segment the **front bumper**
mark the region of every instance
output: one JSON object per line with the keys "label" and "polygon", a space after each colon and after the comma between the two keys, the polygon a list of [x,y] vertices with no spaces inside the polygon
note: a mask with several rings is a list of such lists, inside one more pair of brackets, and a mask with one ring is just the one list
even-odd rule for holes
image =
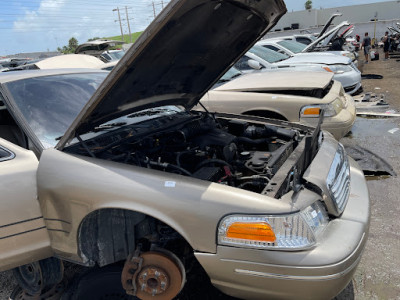
{"label": "front bumper", "polygon": [[232,247],[218,246],[216,254],[200,253],[194,253],[204,268],[215,286],[226,294],[245,299],[330,299],[334,297],[344,289],[350,281],[360,260],[367,238],[370,218],[369,195],[363,173],[355,162],[350,158],[351,172],[351,185],[350,196],[346,207],[341,217],[330,221],[321,239],[315,247],[309,250],[292,252],[245,249]]}
{"label": "front bumper", "polygon": [[358,91],[361,87],[361,72],[357,71],[359,70],[355,68],[354,67],[352,71],[341,74],[336,74],[334,75],[334,79],[342,83],[343,86],[345,90],[348,94],[352,95]]}

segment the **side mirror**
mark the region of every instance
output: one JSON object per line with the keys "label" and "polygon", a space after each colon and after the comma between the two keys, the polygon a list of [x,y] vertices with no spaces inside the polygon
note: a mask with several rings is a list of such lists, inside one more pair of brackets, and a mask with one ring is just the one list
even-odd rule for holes
{"label": "side mirror", "polygon": [[248,65],[253,69],[258,70],[262,69],[262,65],[258,62],[254,60],[250,59],[249,61],[248,59]]}

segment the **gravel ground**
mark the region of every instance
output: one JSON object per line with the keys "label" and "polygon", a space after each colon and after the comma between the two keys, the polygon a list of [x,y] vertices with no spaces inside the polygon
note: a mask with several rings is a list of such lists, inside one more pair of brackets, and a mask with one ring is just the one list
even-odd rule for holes
{"label": "gravel ground", "polygon": [[[351,285],[336,298],[337,300],[352,299],[360,300],[379,299],[400,299],[400,218],[400,208],[398,200],[400,177],[381,180],[368,180],[371,200],[371,225],[369,239],[364,254]],[[400,127],[400,118],[392,119],[368,119],[358,118],[350,135],[342,139],[342,143],[349,145],[357,144],[373,151],[391,163],[395,171],[400,175],[400,130],[392,135],[388,130]],[[361,62],[364,57],[360,57],[360,68],[364,74],[379,74],[385,77],[381,80],[363,80],[364,92],[383,93],[392,108],[400,111],[400,63],[395,60],[382,61],[383,53],[381,53],[381,60],[372,62],[366,65]],[[0,273],[0,300],[7,300],[15,284],[10,271]]]}

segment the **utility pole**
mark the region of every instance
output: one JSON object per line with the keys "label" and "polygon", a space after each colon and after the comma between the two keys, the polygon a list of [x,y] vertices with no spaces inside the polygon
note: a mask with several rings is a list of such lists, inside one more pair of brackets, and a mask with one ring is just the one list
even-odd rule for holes
{"label": "utility pole", "polygon": [[164,5],[163,0],[161,1],[162,9],[164,9]]}
{"label": "utility pole", "polygon": [[152,1],[153,11],[154,18],[156,18],[156,14],[154,1]]}
{"label": "utility pole", "polygon": [[118,13],[118,15],[120,27],[122,39],[122,41],[126,42],[124,40],[124,36],[122,26],[121,20],[119,7],[115,8],[117,9],[113,9],[113,11],[117,11]]}
{"label": "utility pole", "polygon": [[130,26],[128,13],[128,9],[126,5],[125,7],[126,13],[126,18],[128,26],[129,33],[130,39],[130,43],[132,43],[132,36]]}

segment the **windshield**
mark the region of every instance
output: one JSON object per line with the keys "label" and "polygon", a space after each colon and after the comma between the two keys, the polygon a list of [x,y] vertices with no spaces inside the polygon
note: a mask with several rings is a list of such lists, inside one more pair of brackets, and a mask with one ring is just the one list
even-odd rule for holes
{"label": "windshield", "polygon": [[286,54],[276,52],[270,49],[263,47],[264,46],[255,45],[248,51],[256,55],[262,59],[270,63],[273,63],[288,59],[290,56]]}
{"label": "windshield", "polygon": [[280,45],[294,53],[301,53],[306,47],[307,46],[303,44],[295,41],[288,40],[284,40],[282,41],[276,42]]}
{"label": "windshield", "polygon": [[242,72],[237,69],[234,67],[232,67],[221,77],[219,81],[226,82],[231,80],[242,75]]}
{"label": "windshield", "polygon": [[126,51],[120,50],[118,51],[109,51],[105,53],[104,53],[101,55],[109,61],[119,60],[124,56],[125,52]]}
{"label": "windshield", "polygon": [[45,148],[50,148],[55,146],[58,142],[57,138],[64,134],[98,87],[108,74],[107,72],[97,73],[71,74],[38,77],[25,79],[7,83],[6,85],[12,96],[15,103],[30,127]]}

